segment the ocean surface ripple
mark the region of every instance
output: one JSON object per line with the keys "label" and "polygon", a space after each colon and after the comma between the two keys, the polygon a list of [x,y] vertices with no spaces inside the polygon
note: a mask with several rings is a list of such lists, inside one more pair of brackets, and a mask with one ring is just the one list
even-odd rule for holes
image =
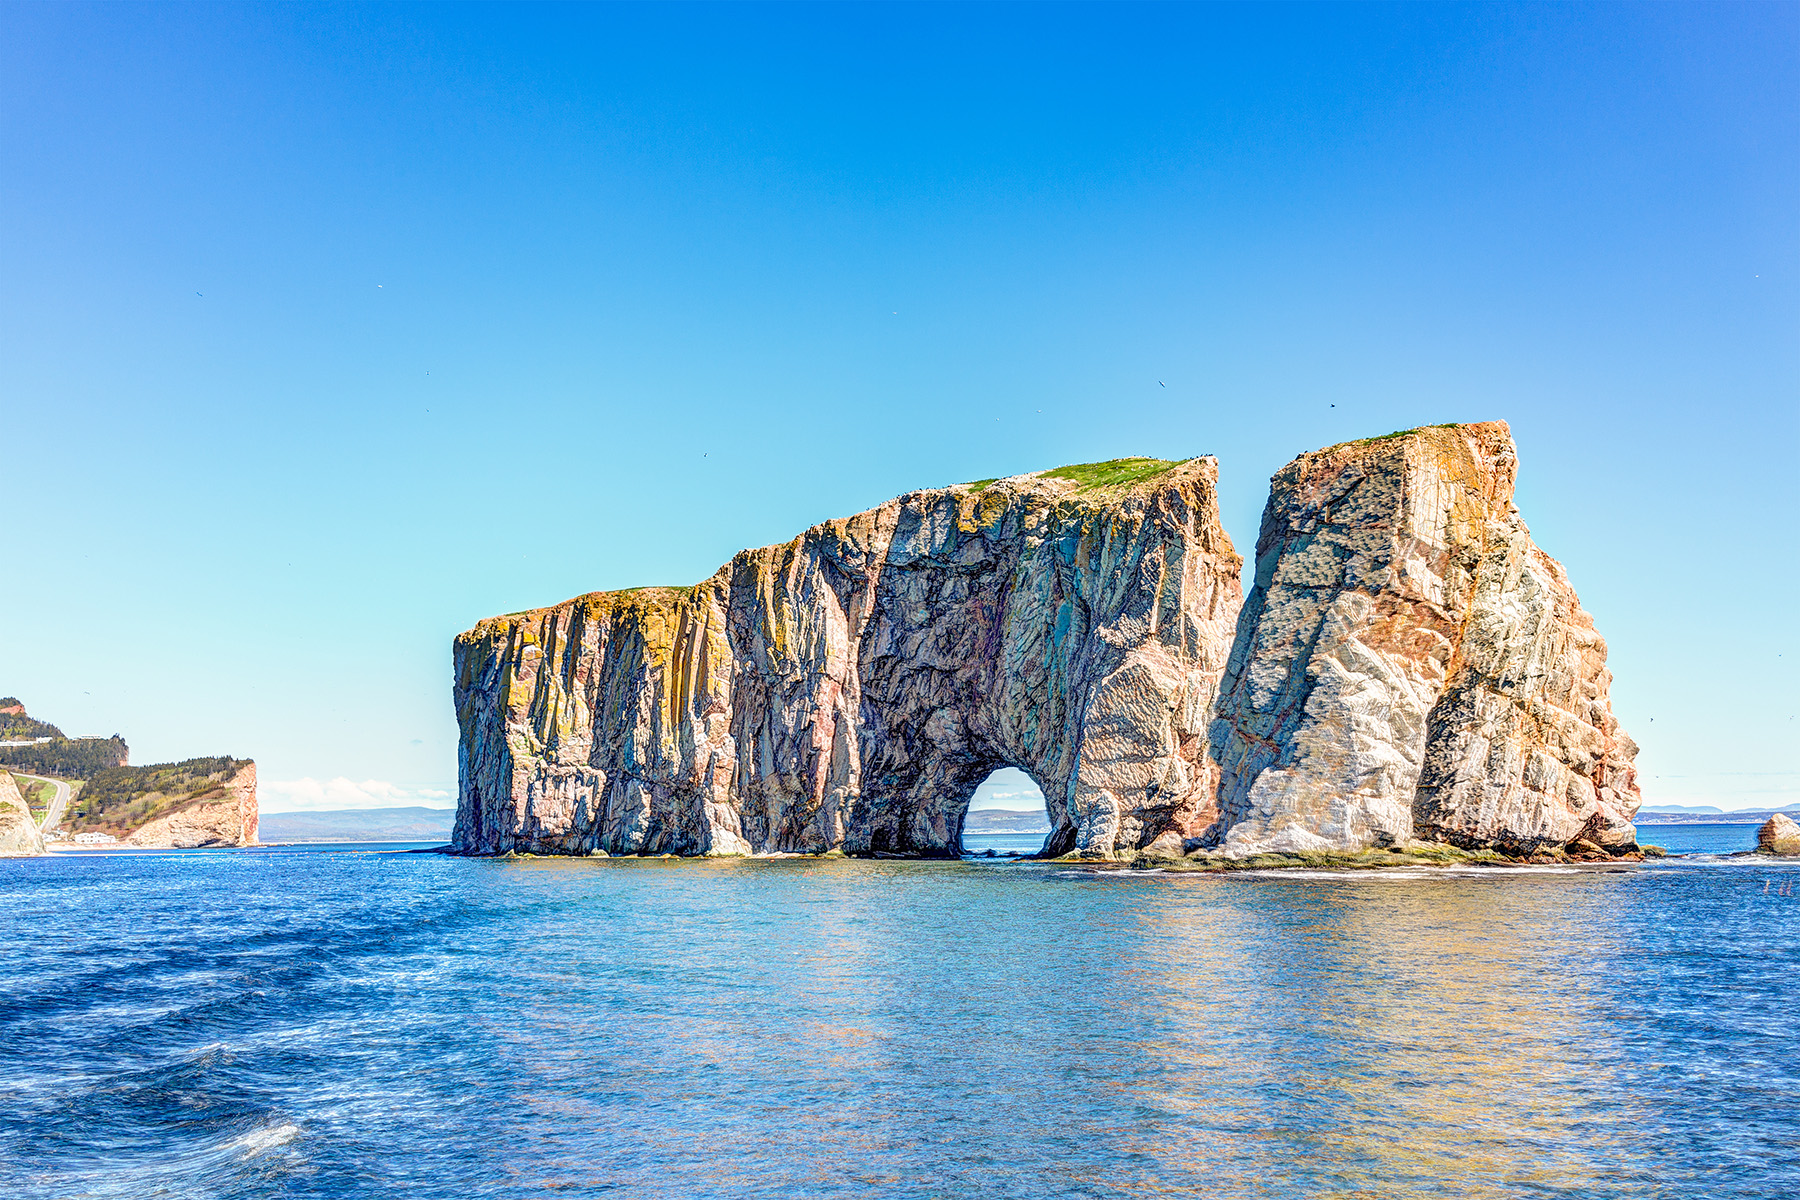
{"label": "ocean surface ripple", "polygon": [[1,861],[0,1193],[15,1197],[955,1197],[1761,1197],[1800,1194],[1800,1057],[1794,1004],[1800,973],[1800,865],[1674,859],[1632,870],[1219,876],[1078,872],[1033,864],[826,861],[490,860],[314,848]]}

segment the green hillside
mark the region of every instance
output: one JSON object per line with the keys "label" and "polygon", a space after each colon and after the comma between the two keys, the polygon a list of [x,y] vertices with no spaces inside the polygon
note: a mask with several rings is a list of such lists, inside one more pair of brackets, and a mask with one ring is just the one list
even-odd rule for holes
{"label": "green hillside", "polygon": [[132,829],[180,807],[222,785],[252,760],[221,756],[193,759],[175,763],[109,767],[97,771],[79,788],[66,824],[72,833],[93,827],[110,831]]}
{"label": "green hillside", "polygon": [[23,704],[15,697],[0,698],[0,741],[15,740],[32,740],[44,737],[59,739],[64,737],[62,731],[54,725],[36,720],[27,715]]}

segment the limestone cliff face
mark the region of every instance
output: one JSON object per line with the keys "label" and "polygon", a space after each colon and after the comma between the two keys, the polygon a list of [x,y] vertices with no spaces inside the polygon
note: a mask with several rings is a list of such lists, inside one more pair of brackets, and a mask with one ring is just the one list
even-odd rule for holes
{"label": "limestone cliff face", "polygon": [[1052,831],[1045,852],[1089,855],[1353,851],[1423,839],[1521,854],[1566,848],[1598,855],[1635,847],[1635,747],[1611,714],[1605,647],[1559,565],[1536,547],[1512,503],[1516,456],[1507,426],[1496,423],[1415,430],[1304,454],[1274,478],[1258,544],[1255,589],[1241,602],[1237,557],[1218,522],[1213,459],[1109,473],[1085,468],[912,493],[779,546],[744,552],[698,587],[602,593],[482,623],[455,642],[460,794],[454,846],[468,853],[955,853],[971,792],[997,766],[1022,767],[1044,790]]}
{"label": "limestone cliff face", "polygon": [[1259,536],[1256,581],[1243,610],[1211,740],[1221,769],[1220,822],[1206,839],[1228,853],[1360,849],[1421,838],[1519,853],[1588,843],[1621,850],[1636,843],[1630,820],[1640,802],[1632,762],[1636,748],[1611,715],[1605,647],[1559,565],[1536,547],[1512,503],[1516,456],[1508,428],[1496,423],[1415,430],[1302,455],[1275,476]]}
{"label": "limestone cliff face", "polygon": [[259,819],[256,766],[251,762],[243,765],[217,787],[193,799],[181,809],[153,819],[132,832],[123,840],[131,846],[188,848],[256,845]]}
{"label": "limestone cliff face", "polygon": [[910,493],[865,513],[817,526],[787,544],[742,552],[702,585],[593,594],[553,607],[484,621],[455,642],[460,794],[454,845],[464,852],[752,853],[813,852],[956,854],[968,797],[995,767],[1021,767],[1043,788],[1053,829],[1049,850],[1105,855],[1152,846],[1171,853],[1215,822],[1216,775],[1204,742],[1241,597],[1237,556],[1218,521],[1215,461],[1205,457],[1115,486],[1045,474]]}
{"label": "limestone cliff face", "polygon": [[45,846],[39,828],[30,813],[28,804],[10,773],[0,768],[0,857],[17,857],[41,855],[45,853]]}

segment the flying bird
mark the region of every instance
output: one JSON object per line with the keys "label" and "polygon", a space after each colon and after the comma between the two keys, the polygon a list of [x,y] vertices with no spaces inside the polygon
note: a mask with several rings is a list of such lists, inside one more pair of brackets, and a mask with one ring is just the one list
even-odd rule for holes
{"label": "flying bird", "polygon": [[1159,381],[1159,386],[1167,388],[1166,387],[1166,383],[1162,382],[1164,381]]}

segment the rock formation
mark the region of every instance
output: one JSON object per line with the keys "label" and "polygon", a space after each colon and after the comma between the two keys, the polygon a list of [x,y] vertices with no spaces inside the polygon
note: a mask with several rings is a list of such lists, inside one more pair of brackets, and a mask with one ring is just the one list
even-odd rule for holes
{"label": "rock formation", "polygon": [[1783,856],[1800,856],[1800,825],[1784,814],[1776,813],[1758,829],[1758,852]]}
{"label": "rock formation", "polygon": [[484,621],[455,642],[460,794],[454,846],[471,853],[518,851],[698,854],[790,852],[957,854],[968,798],[994,768],[1021,767],[1045,792],[1052,851],[1107,855],[1153,846],[1170,853],[1213,823],[1216,780],[1204,739],[1240,599],[1240,562],[1218,520],[1215,459],[1173,464],[1140,459],[911,493],[848,519],[825,522],[786,544],[742,552],[702,585],[592,594],[557,606]]}
{"label": "rock formation", "polygon": [[1516,458],[1507,426],[1496,423],[1415,430],[1304,454],[1275,476],[1259,539],[1255,587],[1240,611],[1239,559],[1218,522],[1215,460],[1133,460],[912,493],[777,546],[742,553],[700,586],[603,593],[483,622],[455,642],[460,791],[454,846],[466,853],[956,853],[969,795],[995,767],[1019,766],[1043,788],[1052,829],[1044,852],[1100,856],[1352,851],[1422,839],[1519,854],[1568,849],[1602,855],[1635,850],[1635,748],[1611,716],[1604,646],[1558,564],[1535,546],[1511,501]]}
{"label": "rock formation", "polygon": [[45,846],[38,825],[29,810],[29,806],[10,773],[0,768],[0,857],[16,857],[41,855],[45,853]]}
{"label": "rock formation", "polygon": [[174,848],[249,846],[257,845],[258,828],[257,774],[254,762],[244,762],[233,774],[211,790],[191,798],[179,809],[152,819],[130,833],[124,840],[131,846]]}
{"label": "rock formation", "polygon": [[1221,767],[1220,822],[1209,838],[1228,853],[1360,849],[1423,838],[1524,854],[1585,842],[1610,851],[1634,848],[1638,795],[1632,763],[1636,748],[1611,714],[1604,646],[1558,564],[1536,547],[1512,502],[1516,455],[1507,426],[1497,423],[1429,428],[1341,445],[1299,457],[1274,477],[1258,543],[1256,581],[1243,611],[1211,741]]}

